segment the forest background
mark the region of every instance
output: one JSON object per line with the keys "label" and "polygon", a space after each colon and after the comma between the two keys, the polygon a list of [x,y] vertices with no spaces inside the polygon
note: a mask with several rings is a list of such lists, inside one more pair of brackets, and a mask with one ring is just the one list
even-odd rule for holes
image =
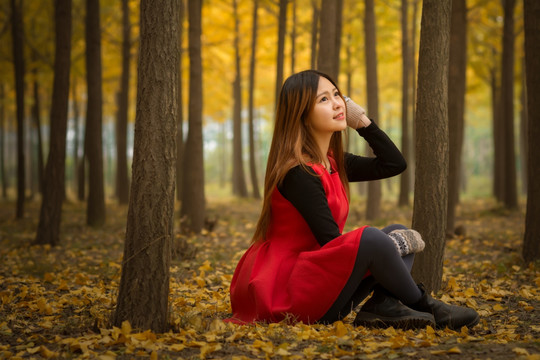
{"label": "forest background", "polygon": [[[463,195],[470,197],[484,197],[492,195],[494,157],[492,93],[499,84],[502,49],[503,11],[499,1],[468,1],[467,60],[467,79],[463,160]],[[231,2],[214,1],[203,4],[203,34],[202,43],[204,106],[204,158],[208,198],[232,195],[233,86],[235,71],[234,19]],[[27,197],[39,192],[39,157],[46,159],[49,135],[49,113],[52,89],[54,53],[54,13],[52,3],[45,1],[24,2],[24,16],[26,84],[25,115],[28,130],[25,135]],[[118,1],[101,1],[103,75],[103,153],[106,196],[110,200],[116,196],[116,146],[115,133],[122,68],[122,12]],[[377,50],[380,108],[378,122],[399,145],[401,138],[401,86],[402,59],[400,10],[401,2],[388,0],[376,3]],[[256,73],[254,96],[256,167],[261,182],[271,136],[275,97],[278,5],[271,1],[260,1]],[[85,77],[84,2],[74,2],[70,109],[67,140],[66,191],[68,198],[75,199],[77,195],[76,166],[83,154],[86,95]],[[16,152],[16,109],[8,0],[2,2],[0,17],[2,42],[0,60],[3,148],[2,195],[15,190],[17,161]],[[343,37],[339,82],[346,93],[358,103],[367,106],[363,19],[364,2],[345,1],[343,12]],[[309,0],[289,2],[290,12],[288,18],[283,69],[284,77],[301,70],[316,67],[312,47],[313,2]],[[238,6],[239,40],[243,109],[243,156],[247,165],[247,114],[249,59],[251,53],[252,1],[239,1]],[[127,153],[130,161],[133,151],[133,125],[135,116],[136,74],[138,39],[138,1],[129,1],[131,35]],[[522,7],[518,3],[515,10],[515,107],[517,144],[523,144],[522,118],[523,96],[523,38]],[[414,57],[417,62],[421,3],[417,1],[410,7],[410,31],[415,31]],[[188,104],[189,63],[187,59],[187,31],[184,31],[182,46],[183,103]],[[522,147],[516,146],[519,194],[524,194]],[[398,187],[389,185],[383,196],[394,197]],[[40,122],[42,142],[38,144],[36,117]],[[183,106],[183,119],[187,119],[187,106]],[[412,100],[408,111],[413,115]],[[187,30],[187,17],[183,24]],[[187,135],[187,120],[184,125]]]}
{"label": "forest background", "polygon": [[[178,18],[167,29],[175,28],[178,48],[157,47],[156,57],[161,50],[177,62],[180,88],[163,92],[163,103],[178,95],[177,129],[176,197],[171,286],[155,291],[172,303],[165,313],[166,327],[175,331],[159,338],[149,331],[137,333],[112,310],[121,305],[122,285],[117,303],[119,269],[139,253],[121,259],[121,243],[133,241],[126,207],[130,188],[131,162],[136,151],[135,120],[140,111],[136,88],[146,83],[141,74],[142,45],[139,25],[151,18],[139,19],[139,1],[41,1],[3,0],[0,4],[0,163],[3,254],[0,331],[7,338],[0,348],[4,357],[39,354],[46,357],[99,355],[105,358],[121,356],[209,356],[339,357],[343,356],[384,357],[495,353],[505,359],[510,354],[531,358],[537,357],[537,313],[539,276],[537,264],[522,263],[538,257],[538,236],[529,242],[531,251],[522,250],[525,197],[527,193],[527,143],[527,129],[524,18],[523,1],[456,0],[451,15],[459,14],[467,32],[450,49],[462,49],[466,64],[455,73],[450,62],[448,83],[463,75],[464,93],[449,95],[448,114],[464,108],[463,149],[456,150],[451,129],[449,158],[433,149],[432,156],[449,169],[450,201],[449,209],[429,225],[437,228],[438,255],[442,255],[446,245],[445,265],[423,268],[436,276],[429,287],[436,290],[444,285],[449,300],[473,306],[486,318],[477,333],[425,330],[415,334],[389,331],[352,330],[347,321],[317,328],[322,337],[301,325],[242,329],[221,322],[230,309],[226,292],[234,266],[229,259],[238,257],[247,245],[257,215],[278,87],[289,74],[308,68],[323,68],[337,78],[342,90],[365,108],[404,151],[410,165],[407,173],[373,187],[364,185],[352,187],[351,219],[383,225],[390,221],[410,222],[416,158],[430,149],[415,154],[416,90],[420,45],[422,1],[320,1],[312,0],[179,2]],[[73,24],[68,55],[69,103],[65,130],[54,126],[56,80],[62,69],[57,45]],[[49,164],[58,159],[58,134],[65,132],[65,172],[53,186],[55,195],[42,194]],[[50,225],[47,196],[66,201],[61,231]],[[158,147],[155,141],[170,144],[170,122],[161,128],[147,124],[151,156]],[[190,161],[201,156],[201,177],[186,181],[185,174],[191,173]],[[134,328],[146,328],[132,319],[158,314],[155,297],[145,316],[129,312]],[[192,39],[200,39],[200,64],[193,66]],[[336,16],[335,37],[324,45],[331,16]],[[351,137],[348,149],[359,154],[366,151]],[[447,5],[427,0],[424,4],[441,11]],[[200,94],[190,86],[198,76],[201,81]],[[450,20],[439,12],[431,24]],[[193,141],[189,136],[198,126],[202,136]],[[451,99],[462,96],[466,103],[456,105]],[[432,58],[434,64],[445,64],[448,59]],[[201,34],[191,33],[199,20]],[[163,192],[172,199],[174,187]],[[161,3],[166,14],[171,1]],[[137,203],[149,215],[153,209]],[[470,251],[481,243],[484,251]],[[324,338],[339,339],[332,346]],[[450,116],[448,127],[458,123]],[[86,206],[86,226],[81,213]]]}

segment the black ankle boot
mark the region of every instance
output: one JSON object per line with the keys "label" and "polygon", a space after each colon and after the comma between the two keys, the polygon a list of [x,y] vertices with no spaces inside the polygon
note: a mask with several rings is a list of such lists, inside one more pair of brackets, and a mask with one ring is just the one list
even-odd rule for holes
{"label": "black ankle boot", "polygon": [[403,329],[408,329],[423,328],[429,325],[435,327],[435,319],[431,313],[416,311],[406,306],[387,292],[376,289],[373,295],[362,307],[358,313],[353,323],[356,326],[360,326],[380,328],[393,327]]}
{"label": "black ankle boot", "polygon": [[420,283],[419,287],[423,294],[420,300],[416,303],[408,306],[419,311],[429,312],[434,316],[437,328],[443,328],[447,327],[453,330],[458,330],[464,326],[471,328],[479,322],[479,316],[477,312],[471,308],[452,305],[447,304],[439,300],[432,298],[424,289]]}

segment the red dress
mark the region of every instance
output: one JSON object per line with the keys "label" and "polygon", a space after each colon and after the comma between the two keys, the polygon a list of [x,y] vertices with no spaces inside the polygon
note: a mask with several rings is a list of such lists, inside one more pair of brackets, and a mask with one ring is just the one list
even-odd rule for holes
{"label": "red dress", "polygon": [[[263,322],[278,322],[287,317],[306,323],[314,323],[326,313],[337,298],[352,273],[364,227],[352,231],[338,237],[321,247],[304,219],[295,207],[275,188],[271,200],[271,219],[266,241],[260,241],[253,244],[242,257],[237,266],[231,284],[230,293],[233,316],[229,321],[240,323]],[[330,174],[321,165],[312,165],[313,169],[320,177],[332,215],[342,233],[348,215],[349,205],[345,190],[336,171]]]}

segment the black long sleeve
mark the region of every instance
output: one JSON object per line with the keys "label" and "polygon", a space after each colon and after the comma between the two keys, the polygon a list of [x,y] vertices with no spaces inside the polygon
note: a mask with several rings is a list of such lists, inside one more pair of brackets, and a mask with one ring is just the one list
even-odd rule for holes
{"label": "black long sleeve", "polygon": [[[300,164],[288,172],[278,189],[285,198],[291,202],[303,217],[321,246],[341,235],[339,228],[333,217],[329,207],[325,192],[320,179],[312,168],[305,169]],[[388,137],[376,124],[372,123],[368,127],[357,130],[358,134],[366,140],[375,153],[376,157],[364,157],[345,153],[345,167],[349,181],[362,181],[382,179],[396,175],[405,170],[406,162],[398,149]]]}
{"label": "black long sleeve", "polygon": [[369,157],[359,156],[348,153],[345,154],[345,168],[348,180],[352,182],[376,180],[382,179],[394,176],[399,174],[405,170],[407,166],[406,162],[399,150],[389,137],[373,122],[367,127],[358,129],[357,133],[365,139],[373,150],[375,157]]}

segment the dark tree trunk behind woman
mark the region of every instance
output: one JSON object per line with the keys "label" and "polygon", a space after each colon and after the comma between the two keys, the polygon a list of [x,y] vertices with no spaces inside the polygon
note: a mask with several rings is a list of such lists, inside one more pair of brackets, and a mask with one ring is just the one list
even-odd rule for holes
{"label": "dark tree trunk behind woman", "polygon": [[96,227],[102,226],[105,222],[105,201],[103,171],[102,126],[102,76],[101,55],[100,12],[99,1],[87,0],[86,3],[86,60],[88,95],[85,140],[85,148],[88,161],[89,188],[87,208],[87,224]]}
{"label": "dark tree trunk behind woman", "polygon": [[25,69],[23,49],[23,41],[24,37],[23,33],[22,8],[22,0],[11,0],[11,10],[12,36],[14,72],[15,79],[17,126],[17,191],[16,214],[16,218],[21,219],[24,215],[25,193],[25,162],[24,141],[25,137],[24,114],[24,75]]}
{"label": "dark tree trunk behind woman", "polygon": [[527,91],[528,131],[528,188],[527,207],[525,231],[523,249],[523,256],[526,261],[532,261],[540,259],[540,214],[540,163],[540,146],[538,140],[540,137],[540,49],[538,45],[540,41],[540,3],[536,0],[524,0],[525,53],[527,85]]}
{"label": "dark tree trunk behind woman", "polygon": [[35,243],[56,245],[59,241],[62,207],[65,195],[65,167],[68,108],[71,56],[71,34],[72,16],[71,12],[72,0],[55,0],[55,26],[56,42],[53,91],[50,116],[51,125],[50,148],[43,180],[43,197]]}

